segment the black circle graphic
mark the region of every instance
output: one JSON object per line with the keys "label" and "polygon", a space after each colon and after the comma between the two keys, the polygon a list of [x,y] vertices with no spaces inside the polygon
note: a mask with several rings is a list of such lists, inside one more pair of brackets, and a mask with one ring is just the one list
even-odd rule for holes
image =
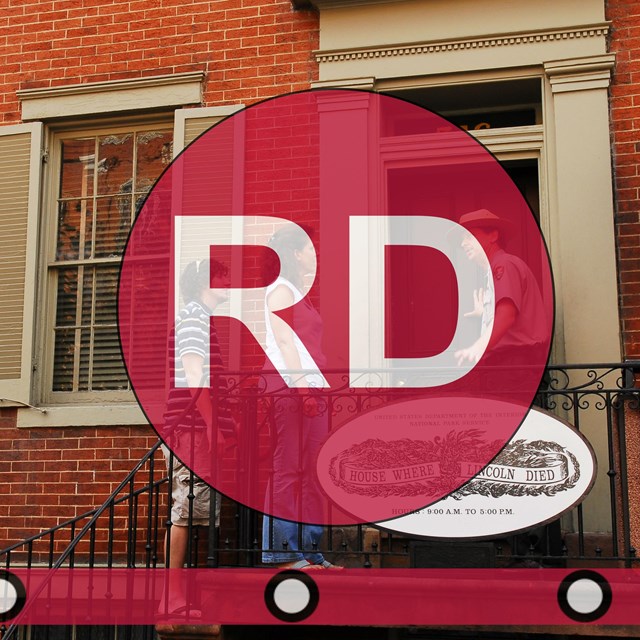
{"label": "black circle graphic", "polygon": [[[602,617],[608,610],[612,602],[612,590],[610,584],[603,576],[596,572],[591,570],[577,570],[566,576],[560,585],[557,596],[559,606],[565,615],[578,622],[592,622]],[[592,611],[586,612],[582,612],[575,609],[569,602],[568,594],[571,586],[581,580],[587,580],[596,584],[601,591],[602,597],[601,603]]]}
{"label": "black circle graphic", "polygon": [[[266,586],[264,596],[266,605],[271,614],[280,620],[287,622],[298,622],[307,618],[314,612],[318,605],[319,601],[319,590],[317,585],[313,579],[307,574],[303,572],[295,570],[285,570],[273,576]],[[306,605],[300,610],[296,612],[288,612],[284,610],[277,604],[275,595],[277,587],[286,580],[295,580],[300,582],[308,591],[309,599]]]}
{"label": "black circle graphic", "polygon": [[0,623],[15,618],[23,608],[26,602],[26,590],[21,580],[15,575],[3,569],[0,569],[0,601],[4,592],[6,582],[14,588],[17,596],[15,603],[8,609],[4,611],[0,609]]}

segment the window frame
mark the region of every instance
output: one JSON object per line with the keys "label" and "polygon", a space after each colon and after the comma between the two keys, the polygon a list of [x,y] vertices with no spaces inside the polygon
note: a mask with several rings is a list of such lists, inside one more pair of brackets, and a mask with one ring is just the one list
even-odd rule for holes
{"label": "window frame", "polygon": [[[78,122],[48,127],[45,175],[41,209],[41,232],[38,292],[38,308],[44,312],[38,314],[36,330],[36,361],[34,375],[34,391],[37,405],[47,407],[46,412],[49,416],[59,414],[59,409],[70,408],[70,413],[84,416],[89,405],[93,408],[120,407],[115,414],[128,419],[121,423],[137,424],[147,422],[135,399],[133,391],[71,391],[67,392],[53,391],[55,344],[54,328],[57,310],[57,272],[55,258],[57,243],[57,225],[59,192],[61,179],[62,143],[64,139],[87,137],[153,129],[169,132],[175,137],[173,113],[163,113],[153,117],[145,116],[125,118],[121,117]],[[78,419],[66,421],[66,424],[78,425]],[[92,417],[86,416],[82,421],[93,421]],[[73,411],[74,407],[85,410],[81,412]],[[113,264],[120,264],[114,259]]]}
{"label": "window frame", "polygon": [[[123,126],[161,126],[173,131],[174,157],[186,147],[188,143],[184,140],[186,120],[193,120],[214,118],[218,121],[244,108],[243,103],[210,107],[200,107],[162,109],[154,112],[121,114],[99,117],[87,112],[86,117],[55,120],[48,122],[43,133],[43,156],[46,160],[42,174],[38,221],[38,243],[39,255],[35,298],[38,311],[32,330],[34,356],[30,383],[33,405],[17,412],[17,428],[52,427],[88,427],[149,425],[147,418],[135,398],[133,391],[121,393],[122,397],[116,401],[112,392],[105,392],[79,403],[76,392],[65,403],[54,403],[47,400],[45,384],[47,368],[52,366],[55,342],[49,346],[50,359],[46,359],[47,351],[46,343],[47,328],[51,329],[55,320],[55,307],[47,285],[50,279],[49,268],[41,256],[51,256],[57,239],[51,230],[56,224],[57,208],[51,204],[56,202],[60,176],[54,172],[55,140],[60,135],[88,134],[107,129],[122,130]],[[52,380],[53,369],[49,368],[49,380]]]}
{"label": "window frame", "polygon": [[[533,161],[537,164],[540,228],[545,242],[549,243],[551,236],[551,227],[547,159],[546,129],[545,86],[541,85],[541,104],[536,106],[537,117],[541,120],[540,124],[472,130],[467,133],[480,142],[500,162],[519,160]],[[373,89],[382,93],[394,90],[397,97],[401,89],[415,89],[466,84],[480,85],[493,82],[507,82],[523,79],[538,79],[543,83],[543,78],[540,69],[531,69],[526,72],[520,71],[515,75],[502,70],[492,73],[472,73],[426,77],[390,79],[377,81]],[[423,166],[425,162],[423,158],[414,159],[414,149],[420,150],[424,144],[422,135],[412,135],[405,138],[385,138],[380,135],[381,157],[380,173],[373,182],[379,185],[379,189],[370,194],[371,201],[376,203],[377,210],[383,210],[388,198],[387,189],[387,174],[393,169]],[[383,339],[384,328],[374,315],[370,316],[368,332],[360,331],[363,348],[367,350],[371,368],[381,367],[381,363],[376,361],[367,346]],[[552,343],[550,362],[561,360],[558,354],[562,352],[563,345],[562,336],[556,334]],[[381,221],[375,232],[379,238],[385,238],[389,235],[386,225]],[[368,267],[370,272],[380,272],[383,266],[373,261]],[[381,299],[379,291],[372,304],[378,307]],[[377,122],[373,122],[372,130],[377,131]],[[544,293],[553,297],[553,290]],[[376,340],[371,339],[369,335],[376,335]]]}

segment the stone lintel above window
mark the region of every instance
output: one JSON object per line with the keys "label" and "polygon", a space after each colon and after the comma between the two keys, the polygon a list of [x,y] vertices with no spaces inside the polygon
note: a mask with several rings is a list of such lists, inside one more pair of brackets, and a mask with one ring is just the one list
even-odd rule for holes
{"label": "stone lintel above window", "polygon": [[336,8],[361,5],[382,4],[387,4],[405,0],[291,0],[291,3],[296,10],[302,10],[315,9],[319,10],[327,8]]}
{"label": "stone lintel above window", "polygon": [[17,94],[22,104],[22,117],[23,121],[48,119],[73,116],[84,116],[144,109],[155,109],[202,104],[202,83],[205,76],[203,71],[185,73],[70,85],[47,88],[18,90]]}

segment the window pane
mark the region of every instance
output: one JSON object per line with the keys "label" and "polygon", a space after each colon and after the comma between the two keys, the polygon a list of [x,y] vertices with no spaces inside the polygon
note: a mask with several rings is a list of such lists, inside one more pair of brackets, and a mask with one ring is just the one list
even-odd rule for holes
{"label": "window pane", "polygon": [[166,336],[166,323],[164,324],[150,322],[148,326],[133,326],[131,333],[132,356],[131,361],[137,373],[142,375],[140,388],[158,389],[163,387],[166,375],[164,370],[157,368],[151,368],[148,364],[152,359],[151,354],[163,353],[167,351],[168,347]]}
{"label": "window pane", "polygon": [[127,134],[110,135],[98,138],[98,152],[99,156],[98,167],[98,195],[116,194],[130,192],[133,175],[133,152],[134,136],[131,132]]}
{"label": "window pane", "polygon": [[[121,390],[126,389],[128,384],[124,367],[121,360],[116,321],[116,300],[119,265],[99,265],[95,267],[81,266],[76,269],[60,271],[59,275],[57,320],[54,371],[54,391],[66,391]],[[76,325],[76,305],[79,295],[82,300],[81,323],[76,330],[64,327]],[[78,291],[78,277],[82,284],[82,292]]]}
{"label": "window pane", "polygon": [[93,354],[92,381],[91,390],[128,390],[128,380],[121,355],[120,346],[116,326],[110,327],[96,328],[94,331]]}
{"label": "window pane", "polygon": [[153,183],[171,161],[172,153],[172,136],[170,132],[143,132],[138,134],[137,141],[136,184],[136,192],[148,192]]}
{"label": "window pane", "polygon": [[89,391],[89,373],[91,338],[91,329],[66,329],[56,330],[53,388],[54,391]]}
{"label": "window pane", "polygon": [[96,199],[96,238],[95,257],[114,257],[122,255],[131,226],[131,195],[124,196],[100,198]]}
{"label": "window pane", "polygon": [[80,334],[79,357],[76,386],[78,387],[74,390],[81,391],[90,391],[90,368],[91,346],[91,328],[85,328],[79,332]]}
{"label": "window pane", "polygon": [[74,267],[58,271],[58,299],[56,321],[56,326],[76,326],[78,285],[78,277],[77,268],[72,268]]}
{"label": "window pane", "polygon": [[54,374],[53,379],[53,390],[70,392],[74,390],[73,385],[73,379],[75,355],[75,341],[76,329],[55,330]]}
{"label": "window pane", "polygon": [[[129,323],[129,335],[128,339],[131,350],[131,364],[148,388],[161,388],[164,384],[166,373],[163,369],[150,368],[148,364],[151,360],[150,353],[167,353],[169,333],[167,329],[168,317],[156,314],[150,314],[147,322],[143,326],[139,323]],[[162,289],[158,282],[166,281],[170,276],[168,267],[164,270],[158,268],[158,262],[146,263],[142,261],[136,268],[132,276],[135,286],[136,304],[146,304],[149,309],[162,309],[164,305]]]}
{"label": "window pane", "polygon": [[[535,125],[542,123],[542,85],[539,78],[525,78],[527,79],[506,80],[425,87],[391,90],[388,94],[407,100],[443,115],[453,123],[467,130]],[[424,121],[408,119],[403,115],[388,113],[383,113],[381,119],[381,132],[383,136],[396,136],[431,132],[424,129]],[[385,103],[382,111],[388,111],[389,103]]]}
{"label": "window pane", "polygon": [[[56,254],[57,296],[54,355],[53,391],[67,392],[129,390],[129,385],[121,355],[117,329],[116,301],[120,259],[130,231],[134,208],[141,206],[146,195],[171,159],[171,132],[150,130],[63,140]],[[148,328],[143,328],[145,349],[158,348],[149,342]],[[65,266],[64,261],[79,261],[77,265]],[[93,160],[97,148],[98,161]]]}
{"label": "window pane", "polygon": [[119,265],[109,266],[96,269],[96,282],[94,318],[94,325],[116,325],[116,301]]}
{"label": "window pane", "polygon": [[93,219],[92,200],[82,199],[61,201],[58,206],[58,234],[56,260],[77,260],[81,258],[87,258],[91,256]]}
{"label": "window pane", "polygon": [[80,268],[82,285],[82,298],[81,321],[82,326],[89,327],[92,325],[92,317],[93,317],[95,285],[94,286],[95,271],[92,267],[84,266]]}
{"label": "window pane", "polygon": [[93,196],[95,148],[95,138],[65,140],[62,144],[62,160],[60,194],[60,198],[79,198]]}

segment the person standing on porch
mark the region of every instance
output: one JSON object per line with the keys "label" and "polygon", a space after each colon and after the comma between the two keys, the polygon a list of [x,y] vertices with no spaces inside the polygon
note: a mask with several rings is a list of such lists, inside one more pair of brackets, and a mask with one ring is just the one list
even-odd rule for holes
{"label": "person standing on porch", "polygon": [[[210,320],[214,309],[227,300],[229,283],[228,269],[218,261],[205,260],[191,263],[185,268],[179,283],[185,305],[176,319],[175,328],[169,346],[170,354],[175,354],[173,378],[165,415],[165,442],[182,456],[182,460],[171,453],[166,445],[162,445],[172,486],[171,525],[165,543],[165,563],[170,568],[183,568],[187,559],[188,539],[191,528],[195,526],[209,526],[211,490],[205,480],[213,477],[213,455],[218,445],[235,433],[235,425],[230,412],[224,405],[219,403],[214,412],[211,383],[220,384],[219,374],[223,369],[223,362],[215,326]],[[197,618],[201,612],[187,604],[184,586],[181,580],[169,580],[168,593],[160,602],[160,613],[171,615],[183,615],[188,611],[190,618]],[[219,499],[216,496],[216,526],[219,526]],[[204,479],[194,474],[192,469],[198,469]],[[217,415],[217,423],[213,423],[213,415]]]}
{"label": "person standing on porch", "polygon": [[[473,310],[465,315],[469,317],[481,317],[480,337],[471,345],[457,351],[455,355],[458,365],[469,363],[474,365],[482,359],[482,374],[490,373],[495,384],[508,384],[508,367],[517,367],[527,376],[526,366],[544,359],[547,346],[545,335],[548,323],[540,289],[534,274],[522,259],[505,251],[503,247],[511,224],[486,209],[481,209],[460,216],[459,224],[470,232],[464,235],[461,245],[467,257],[485,269],[485,287],[474,292]],[[517,382],[524,388],[529,386],[520,378]],[[476,241],[472,243],[471,231]]]}
{"label": "person standing on porch", "polygon": [[[319,550],[324,528],[312,522],[323,512],[323,498],[318,482],[309,470],[314,469],[317,455],[329,427],[328,402],[322,397],[323,377],[317,370],[327,362],[322,350],[322,320],[318,311],[305,295],[305,276],[316,272],[316,254],[309,231],[295,224],[286,224],[271,237],[269,245],[280,257],[280,275],[267,289],[265,299],[266,344],[268,361],[266,368],[285,372],[285,380],[276,372],[265,373],[267,392],[274,406],[275,442],[272,479],[267,490],[266,511],[279,517],[263,516],[263,563],[304,570],[338,568],[323,557]],[[278,310],[294,307],[290,325],[277,315]]]}

